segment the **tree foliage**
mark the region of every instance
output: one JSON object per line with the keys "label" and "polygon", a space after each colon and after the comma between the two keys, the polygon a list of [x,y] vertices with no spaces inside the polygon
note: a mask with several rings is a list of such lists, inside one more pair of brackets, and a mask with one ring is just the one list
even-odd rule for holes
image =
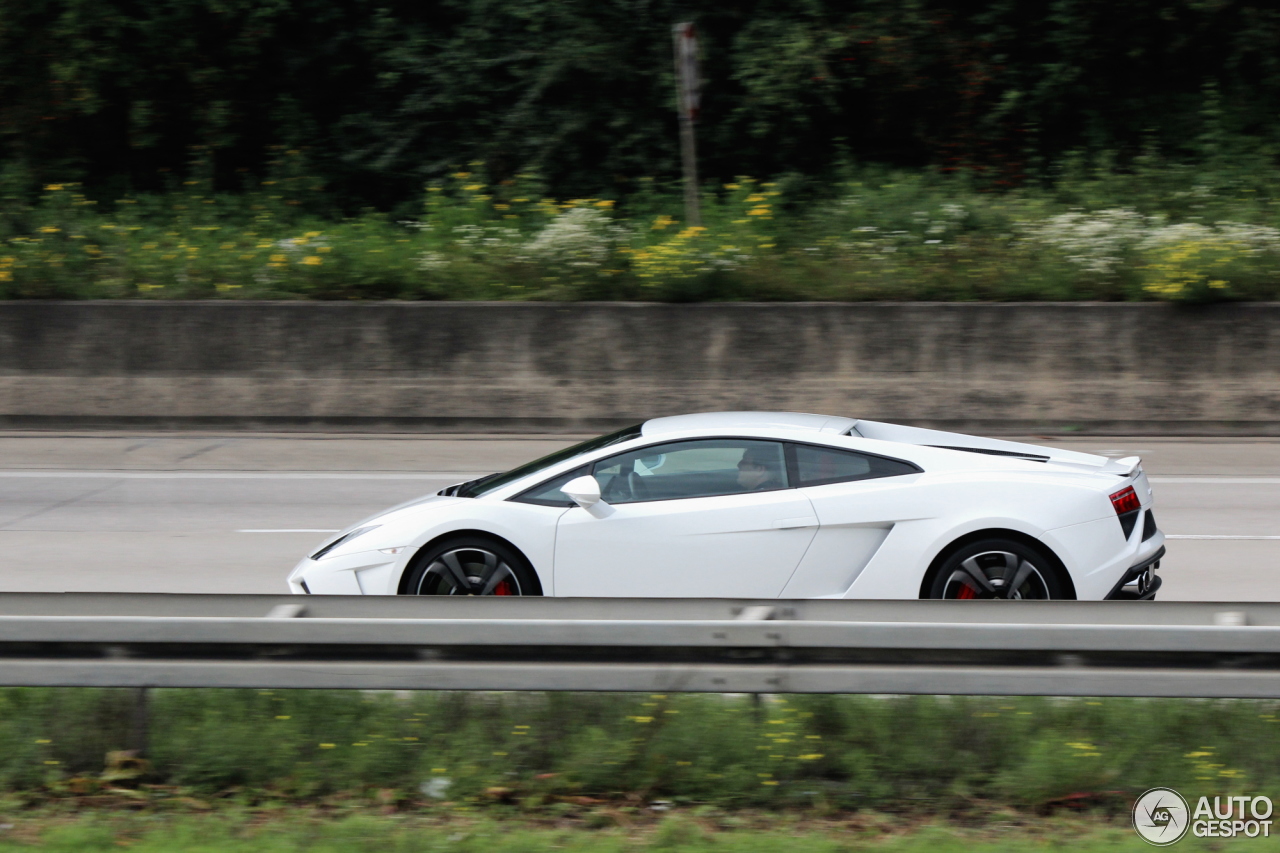
{"label": "tree foliage", "polygon": [[496,180],[524,172],[540,173],[557,196],[627,194],[638,177],[674,178],[678,174],[670,29],[675,20],[696,20],[703,38],[705,96],[699,134],[703,175],[727,180],[738,174],[816,176],[851,160],[974,171],[994,184],[1022,182],[1071,150],[1114,151],[1124,158],[1154,147],[1188,160],[1221,157],[1240,145],[1268,152],[1280,139],[1280,9],[1262,0],[837,0],[177,0],[0,0],[0,192],[27,193],[46,183],[77,180],[102,197],[159,189],[193,178],[230,191],[268,175],[282,150],[302,150],[307,173],[324,182],[326,201],[350,212],[368,206],[387,208],[420,196],[421,185],[475,160]]}

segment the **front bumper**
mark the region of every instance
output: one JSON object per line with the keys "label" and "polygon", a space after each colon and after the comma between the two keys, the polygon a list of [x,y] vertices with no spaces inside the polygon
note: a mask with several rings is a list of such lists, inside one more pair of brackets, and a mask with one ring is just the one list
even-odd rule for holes
{"label": "front bumper", "polygon": [[1154,554],[1129,568],[1104,600],[1153,600],[1162,583],[1162,579],[1154,574],[1159,567],[1160,561],[1167,551],[1163,545]]}
{"label": "front bumper", "polygon": [[287,579],[290,592],[297,594],[343,595],[373,595],[394,593],[394,583],[400,577],[401,558],[374,550],[316,560],[305,558],[298,563]]}

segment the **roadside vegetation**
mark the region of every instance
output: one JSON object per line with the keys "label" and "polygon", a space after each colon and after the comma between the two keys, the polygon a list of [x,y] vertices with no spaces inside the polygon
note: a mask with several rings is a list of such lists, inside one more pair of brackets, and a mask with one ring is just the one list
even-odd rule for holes
{"label": "roadside vegetation", "polygon": [[119,750],[129,742],[132,692],[119,690],[10,688],[0,691],[0,789],[11,807],[47,805],[206,809],[221,805],[249,806],[334,803],[412,811],[442,807],[588,820],[595,813],[637,814],[676,808],[797,810],[820,817],[882,810],[906,817],[956,817],[1005,809],[1037,814],[1085,808],[1125,816],[1135,794],[1154,786],[1174,787],[1187,797],[1273,792],[1280,781],[1280,706],[1277,702],[959,697],[778,696],[664,695],[152,690],[149,747],[143,760]]}
{"label": "roadside vegetation", "polygon": [[377,212],[339,219],[317,215],[316,180],[293,171],[288,151],[280,153],[276,176],[242,193],[214,193],[208,181],[193,180],[169,193],[110,199],[88,198],[76,184],[48,184],[34,204],[2,221],[8,233],[0,244],[0,298],[627,300],[1162,300],[1195,301],[1280,299],[1280,171],[1263,157],[1208,169],[1142,159],[1121,171],[1108,162],[1068,161],[1053,183],[994,192],[961,175],[873,168],[846,169],[845,177],[822,189],[743,177],[705,191],[703,227],[682,223],[679,193],[648,181],[626,198],[553,199],[532,175],[492,184],[478,162],[425,189],[419,212],[398,218]]}
{"label": "roadside vegetation", "polygon": [[[1008,0],[776,4],[609,0],[352,4],[335,0],[160,0],[148,4],[0,1],[0,298],[662,300],[1254,300],[1280,298],[1280,20],[1263,4],[1209,2],[1033,5]],[[702,92],[697,127],[704,222],[686,222],[681,200],[670,25],[684,19],[697,24]]]}
{"label": "roadside vegetation", "polygon": [[[414,813],[341,803],[301,808],[277,805],[254,808],[230,806],[203,813],[190,808],[165,811],[75,811],[55,807],[15,812],[0,803],[0,851],[42,850],[46,853],[96,853],[124,848],[139,853],[294,853],[403,853],[427,851],[458,853],[539,853],[556,850],[571,853],[627,853],[631,851],[713,851],[717,853],[836,853],[868,849],[886,853],[997,853],[1075,850],[1137,851],[1150,849],[1123,820],[1107,820],[1095,816],[1045,819],[1006,813],[992,816],[983,829],[965,822],[913,821],[877,814],[841,819],[817,818],[794,814],[728,813],[710,808],[666,812],[598,813],[589,821],[566,815],[541,818],[522,816],[475,816],[458,810]],[[1178,849],[1220,850],[1222,842],[1186,837]],[[1268,850],[1268,842],[1252,840],[1240,849]]]}

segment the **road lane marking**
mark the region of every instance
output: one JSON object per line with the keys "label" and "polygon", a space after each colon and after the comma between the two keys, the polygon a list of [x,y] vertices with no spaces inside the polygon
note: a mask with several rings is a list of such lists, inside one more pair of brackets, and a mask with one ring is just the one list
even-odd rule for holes
{"label": "road lane marking", "polygon": [[239,529],[234,532],[240,533],[257,534],[276,534],[309,533],[322,534],[339,532],[339,529]]}
{"label": "road lane marking", "polygon": [[1166,534],[1165,539],[1190,540],[1280,540],[1280,535],[1240,535],[1192,534]]}
{"label": "road lane marking", "polygon": [[117,471],[95,470],[76,471],[60,470],[0,470],[0,478],[115,479],[168,479],[329,480],[439,480],[458,481],[484,476],[474,472],[424,472],[402,473],[364,472],[297,472],[211,471]]}

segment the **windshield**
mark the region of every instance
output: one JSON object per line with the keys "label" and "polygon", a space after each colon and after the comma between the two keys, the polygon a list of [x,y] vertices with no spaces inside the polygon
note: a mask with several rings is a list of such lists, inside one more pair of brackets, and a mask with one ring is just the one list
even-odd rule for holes
{"label": "windshield", "polygon": [[520,479],[585,453],[633,439],[641,436],[641,424],[633,426],[574,445],[505,472],[486,476],[460,485],[454,494],[459,497],[473,498],[487,494]]}

